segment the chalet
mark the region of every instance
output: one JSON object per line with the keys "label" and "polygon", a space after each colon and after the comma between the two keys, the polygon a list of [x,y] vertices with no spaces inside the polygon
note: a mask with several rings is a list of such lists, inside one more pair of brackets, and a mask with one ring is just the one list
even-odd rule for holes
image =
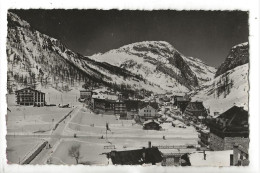
{"label": "chalet", "polygon": [[202,118],[206,118],[207,116],[207,111],[205,107],[204,107],[202,102],[189,102],[184,112],[184,116],[185,115],[187,119],[191,120],[196,121]]}
{"label": "chalet", "polygon": [[31,105],[36,106],[44,106],[45,104],[45,93],[42,92],[31,88],[29,87],[22,89],[15,92],[16,97],[16,101],[18,105],[23,105],[27,106]]}
{"label": "chalet", "polygon": [[127,115],[127,119],[132,119],[137,115],[138,115],[139,100],[125,100]]}
{"label": "chalet", "polygon": [[112,114],[114,114],[114,110],[115,102],[117,101],[113,100],[107,99],[96,97],[92,97],[91,103],[91,107],[93,111],[101,113]]}
{"label": "chalet", "polygon": [[114,114],[116,115],[120,115],[120,119],[126,119],[127,117],[126,118],[127,113],[126,108],[126,103],[120,100],[119,100],[115,102],[114,103]]}
{"label": "chalet", "polygon": [[176,100],[176,104],[177,108],[181,111],[182,114],[184,112],[190,101],[190,99],[186,98],[179,98],[179,96]]}
{"label": "chalet", "polygon": [[158,121],[154,120],[147,120],[149,121],[145,121],[143,124],[143,129],[146,130],[159,130],[160,128],[160,123]]}
{"label": "chalet", "polygon": [[175,95],[177,96],[173,96],[173,102],[176,107],[177,105],[177,98],[183,98],[183,96],[179,96]]}
{"label": "chalet", "polygon": [[139,109],[138,114],[140,118],[146,120],[153,119],[157,118],[157,112],[159,108],[158,104],[155,102],[142,102],[141,104],[140,102],[140,106]]}
{"label": "chalet", "polygon": [[154,164],[159,163],[162,161],[162,157],[160,152],[157,147],[154,147],[150,148],[146,148],[133,150],[119,151],[112,151],[109,153],[107,155],[108,158],[111,158],[113,164],[116,165],[138,165],[149,164],[156,165]]}
{"label": "chalet", "polygon": [[90,90],[80,90],[80,96],[79,101],[85,101],[89,102],[91,99],[92,95],[92,91]]}
{"label": "chalet", "polygon": [[176,107],[177,105],[178,99],[184,99],[188,101],[189,100],[190,102],[190,99],[187,94],[180,94],[178,95],[174,95],[173,98],[173,102]]}
{"label": "chalet", "polygon": [[212,119],[209,123],[210,133],[210,149],[215,150],[229,150],[233,149],[233,145],[235,144],[244,146],[244,147],[248,148],[249,142],[248,136],[249,136],[248,114],[248,112],[246,111],[241,107],[234,106],[228,110],[220,115],[216,118]]}

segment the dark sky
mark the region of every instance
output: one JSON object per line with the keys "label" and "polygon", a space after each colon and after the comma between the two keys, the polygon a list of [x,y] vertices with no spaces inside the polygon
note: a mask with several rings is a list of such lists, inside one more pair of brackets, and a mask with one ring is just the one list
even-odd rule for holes
{"label": "dark sky", "polygon": [[112,49],[120,47],[124,45],[136,42],[153,40],[162,41],[166,41],[173,45],[178,50],[186,56],[191,56],[200,58],[208,64],[217,67],[226,57],[231,47],[237,44],[248,41],[248,16],[247,12],[242,12],[236,11],[232,12],[210,11],[175,11],[171,10],[159,11],[129,11],[107,10],[40,10],[17,10],[13,11],[25,20],[29,22],[32,26],[41,32],[61,40],[67,46],[71,49],[84,55],[91,55],[100,52],[102,53]]}

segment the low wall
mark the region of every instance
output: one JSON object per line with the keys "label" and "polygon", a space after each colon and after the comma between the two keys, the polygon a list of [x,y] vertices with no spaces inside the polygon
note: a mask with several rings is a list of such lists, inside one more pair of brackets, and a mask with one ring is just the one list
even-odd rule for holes
{"label": "low wall", "polygon": [[43,148],[47,145],[48,141],[44,141],[42,144],[37,147],[36,148],[33,152],[32,150],[32,154],[31,152],[24,160],[21,164],[28,164],[41,152]]}
{"label": "low wall", "polygon": [[248,147],[249,145],[249,140],[248,138],[236,137],[225,137],[224,139],[212,133],[210,133],[210,149],[213,150],[217,151],[224,150],[233,150],[234,143],[235,144],[236,144]]}
{"label": "low wall", "polygon": [[215,151],[219,151],[224,150],[224,139],[223,139],[220,137],[212,133],[210,133],[210,149]]}
{"label": "low wall", "polygon": [[64,120],[71,114],[74,109],[72,110],[60,120],[56,123],[53,129],[53,130],[57,130],[56,129],[60,123]]}
{"label": "low wall", "polygon": [[241,145],[247,148],[249,147],[249,140],[248,138],[236,137],[225,137],[224,140],[225,144],[224,146],[224,150],[232,150],[234,145],[237,144],[237,145]]}

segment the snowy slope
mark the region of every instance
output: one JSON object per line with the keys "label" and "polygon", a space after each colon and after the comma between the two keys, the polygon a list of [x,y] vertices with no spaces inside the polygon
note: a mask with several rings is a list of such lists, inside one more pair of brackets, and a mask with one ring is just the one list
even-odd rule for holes
{"label": "snowy slope", "polygon": [[228,71],[220,75],[213,80],[208,82],[204,84],[205,88],[202,87],[203,89],[195,93],[193,97],[192,96],[192,101],[203,101],[203,103],[205,107],[210,109],[210,114],[213,115],[215,111],[216,112],[220,112],[221,113],[227,110],[233,106],[234,105],[240,106],[244,107],[245,110],[248,110],[248,90],[249,92],[248,74],[249,66],[247,62],[247,64],[242,65]]}
{"label": "snowy slope", "polygon": [[163,89],[171,91],[176,93],[181,92],[187,92],[192,90],[197,87],[204,82],[210,80],[214,77],[215,72],[214,68],[208,66],[200,60],[193,58],[188,58],[183,55],[176,50],[173,46],[168,43],[164,41],[145,41],[127,45],[107,52],[103,54],[96,54],[90,57],[91,59],[102,62],[106,62],[116,66],[121,67],[141,76],[146,79],[150,82],[163,88]]}
{"label": "snowy slope", "polygon": [[193,93],[193,101],[199,100],[202,101],[205,107],[210,109],[211,116],[214,112],[218,112],[222,113],[230,108],[234,105],[241,106],[246,110],[248,110],[248,101],[249,83],[248,79],[249,69],[249,46],[247,42],[246,43],[242,43],[232,47],[227,57],[223,63],[218,68],[214,79],[210,81],[205,83],[201,86],[200,90]]}
{"label": "snowy slope", "polygon": [[187,62],[191,69],[196,75],[199,81],[199,83],[200,85],[204,83],[213,79],[214,79],[215,73],[216,73],[216,69],[215,68],[210,66],[206,64],[201,60],[197,58],[189,57],[184,57],[185,61]]}
{"label": "snowy slope", "polygon": [[152,85],[145,79],[124,69],[105,63],[97,62],[72,51],[69,49],[57,39],[50,37],[36,30],[27,22],[21,19],[16,14],[9,12],[8,17],[7,53],[8,67],[8,90],[11,92],[21,87],[30,86],[39,88],[44,87],[53,87],[59,90],[68,90],[72,87],[79,87],[86,82],[94,82],[109,86],[116,85],[120,86],[123,85],[130,87],[132,89],[140,89],[144,88],[151,91],[160,93],[165,91],[161,87]]}

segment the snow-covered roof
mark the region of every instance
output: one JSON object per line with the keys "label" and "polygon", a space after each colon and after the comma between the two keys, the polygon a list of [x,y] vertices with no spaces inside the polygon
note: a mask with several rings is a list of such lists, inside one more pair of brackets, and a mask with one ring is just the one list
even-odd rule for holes
{"label": "snow-covered roof", "polygon": [[92,95],[92,98],[104,99],[113,100],[117,100],[118,98],[118,96],[116,95],[109,95],[103,94],[99,94],[97,95]]}
{"label": "snow-covered roof", "polygon": [[175,125],[184,125],[184,123],[182,123],[182,122],[178,120],[175,120],[171,122]]}
{"label": "snow-covered roof", "polygon": [[244,43],[239,44],[232,47],[232,49],[234,49],[238,47],[247,46],[248,44],[248,42],[244,42]]}
{"label": "snow-covered roof", "polygon": [[148,120],[144,122],[143,125],[153,122],[158,123],[156,124],[161,124],[156,120]]}
{"label": "snow-covered roof", "polygon": [[165,155],[175,154],[179,154],[192,153],[196,151],[196,148],[183,148],[179,149],[159,149],[160,151],[161,152]]}
{"label": "snow-covered roof", "polygon": [[210,131],[206,129],[202,129],[204,130],[201,130],[201,132],[205,133],[209,133]]}
{"label": "snow-covered roof", "polygon": [[166,121],[173,121],[173,118],[169,117],[167,117]]}
{"label": "snow-covered roof", "polygon": [[204,156],[203,151],[198,151],[190,154],[189,157],[191,165],[192,166],[230,166],[230,154],[233,154],[233,150],[227,150],[223,151],[205,151],[206,155],[206,159],[204,161]]}
{"label": "snow-covered roof", "polygon": [[26,90],[30,90],[42,93],[44,92],[37,90],[30,87],[26,87],[26,88],[21,89],[14,92],[18,92],[28,89]]}

